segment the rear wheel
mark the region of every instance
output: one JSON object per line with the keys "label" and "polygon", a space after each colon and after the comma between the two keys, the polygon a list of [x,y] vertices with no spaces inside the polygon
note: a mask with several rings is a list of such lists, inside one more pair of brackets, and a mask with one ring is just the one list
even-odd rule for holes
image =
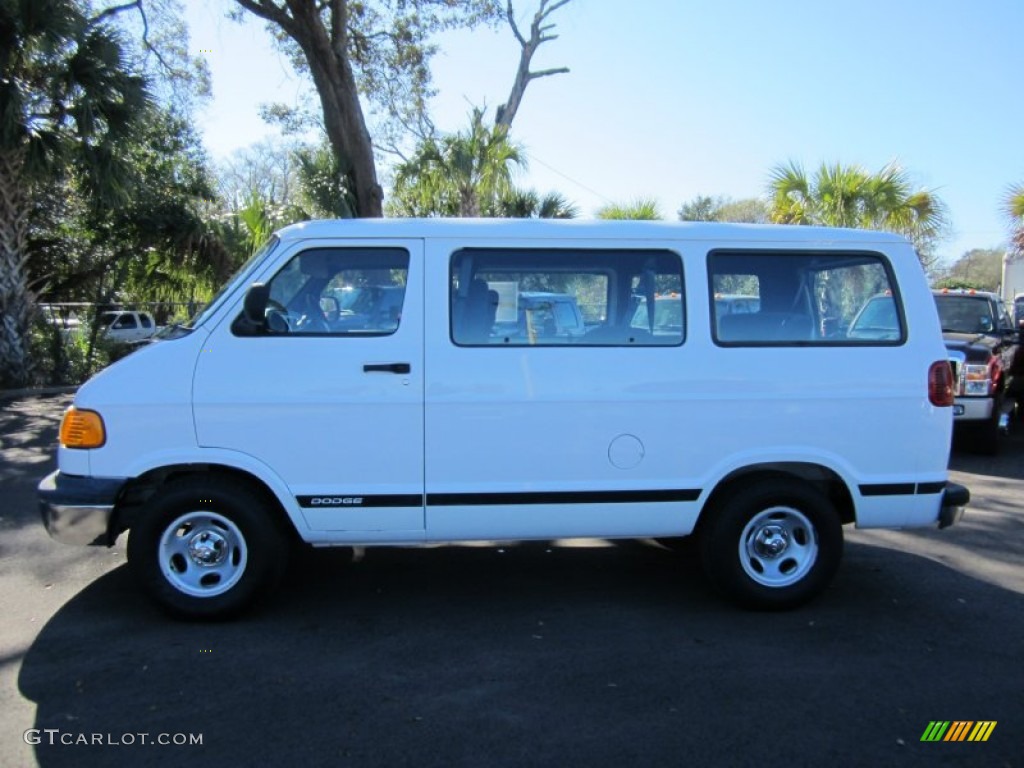
{"label": "rear wheel", "polygon": [[173,481],[156,493],[131,529],[128,542],[129,566],[144,590],[165,610],[184,618],[222,618],[240,612],[279,580],[287,560],[287,539],[274,517],[275,512],[261,495],[245,484],[228,478],[192,477]]}
{"label": "rear wheel", "polygon": [[843,536],[839,515],[827,498],[814,488],[797,480],[775,478],[744,487],[739,487],[726,495],[708,512],[710,516],[701,528],[699,542],[703,567],[711,581],[730,598],[743,606],[758,609],[787,609],[803,604],[823,591],[833,578],[841,560]]}

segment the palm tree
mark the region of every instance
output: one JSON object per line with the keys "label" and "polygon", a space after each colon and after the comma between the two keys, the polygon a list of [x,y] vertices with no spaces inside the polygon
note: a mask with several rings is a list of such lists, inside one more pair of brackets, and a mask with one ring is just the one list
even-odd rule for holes
{"label": "palm tree", "polygon": [[1010,245],[1011,250],[1017,258],[1024,258],[1024,183],[1011,185],[1004,199],[1004,212],[1008,218],[1011,226]]}
{"label": "palm tree", "polygon": [[771,170],[769,186],[769,215],[772,222],[788,224],[811,224],[827,226],[883,230],[902,234],[913,242],[924,264],[930,263],[935,245],[948,231],[948,219],[945,206],[939,197],[929,190],[914,190],[905,171],[892,162],[873,175],[860,167],[822,164],[813,176],[809,176],[798,163],[791,162]]}
{"label": "palm tree", "polygon": [[488,216],[502,218],[570,219],[578,217],[578,208],[558,192],[551,192],[541,198],[536,191],[513,188],[503,195],[484,213]]}
{"label": "palm tree", "polygon": [[614,203],[609,203],[596,211],[596,217],[600,219],[617,220],[659,220],[663,218],[659,209],[657,201],[652,198],[639,198],[626,204]]}
{"label": "palm tree", "polygon": [[526,162],[523,148],[509,139],[505,128],[484,126],[482,109],[473,109],[469,131],[424,141],[410,160],[397,165],[395,176],[394,203],[391,210],[399,215],[476,217],[480,215],[511,189],[513,166],[525,167]]}
{"label": "palm tree", "polygon": [[92,202],[116,203],[124,188],[126,169],[114,149],[119,139],[129,136],[134,123],[151,104],[144,79],[131,71],[120,39],[100,18],[89,19],[74,0],[9,0],[0,4],[0,153],[0,386],[23,386],[33,380],[34,367],[29,336],[35,300],[28,279],[28,219],[36,195],[47,193],[45,179],[72,172]]}

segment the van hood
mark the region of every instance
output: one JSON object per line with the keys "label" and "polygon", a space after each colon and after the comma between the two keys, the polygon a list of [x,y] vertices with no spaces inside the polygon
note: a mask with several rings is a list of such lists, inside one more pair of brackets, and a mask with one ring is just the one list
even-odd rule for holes
{"label": "van hood", "polygon": [[178,338],[164,338],[151,343],[140,344],[130,353],[93,376],[80,387],[76,395],[76,404],[84,406],[128,400],[135,401],[164,402],[177,399],[190,400],[192,383],[196,362],[210,333],[200,329]]}

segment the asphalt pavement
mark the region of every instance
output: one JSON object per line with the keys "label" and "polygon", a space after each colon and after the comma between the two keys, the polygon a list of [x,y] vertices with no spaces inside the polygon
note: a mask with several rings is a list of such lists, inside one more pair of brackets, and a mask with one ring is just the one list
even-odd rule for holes
{"label": "asphalt pavement", "polygon": [[[253,614],[229,623],[185,623],[167,619],[136,591],[125,566],[124,540],[111,549],[69,547],[50,540],[39,522],[34,484],[53,467],[56,428],[68,395],[26,396],[0,402],[0,766],[177,766],[199,760],[212,765],[451,766],[1022,766],[1024,747],[1024,434],[1011,435],[997,459],[954,453],[952,478],[970,487],[974,498],[963,523],[945,531],[848,531],[844,562],[828,593],[802,610],[776,614],[739,611],[713,595],[693,564],[649,541],[540,542],[494,546],[371,549],[352,560],[344,550],[303,555],[280,591]],[[921,741],[935,722],[995,722],[986,742]]]}

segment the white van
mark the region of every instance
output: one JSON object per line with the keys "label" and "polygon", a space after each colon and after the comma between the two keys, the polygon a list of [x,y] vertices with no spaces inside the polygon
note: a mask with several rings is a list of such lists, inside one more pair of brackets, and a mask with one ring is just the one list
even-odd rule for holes
{"label": "white van", "polygon": [[[291,539],[321,545],[399,545],[476,540],[693,537],[707,573],[726,595],[749,607],[778,608],[797,606],[825,589],[840,562],[844,524],[871,527],[947,526],[959,520],[970,493],[946,480],[953,404],[951,372],[932,297],[913,249],[900,237],[872,232],[789,227],[623,222],[343,220],[297,224],[280,231],[194,320],[105,370],[80,388],[62,424],[57,471],[39,485],[45,525],[57,540],[108,545],[129,528],[129,564],[140,584],[164,607],[183,616],[213,616],[238,612],[280,576]],[[581,334],[508,331],[497,315],[501,300],[516,308],[515,293],[572,296],[585,328]],[[892,296],[894,329],[882,335],[851,331],[865,304],[878,295]],[[722,295],[751,297],[751,312],[718,313],[714,301]],[[343,313],[339,298],[357,291],[387,304]]]}

